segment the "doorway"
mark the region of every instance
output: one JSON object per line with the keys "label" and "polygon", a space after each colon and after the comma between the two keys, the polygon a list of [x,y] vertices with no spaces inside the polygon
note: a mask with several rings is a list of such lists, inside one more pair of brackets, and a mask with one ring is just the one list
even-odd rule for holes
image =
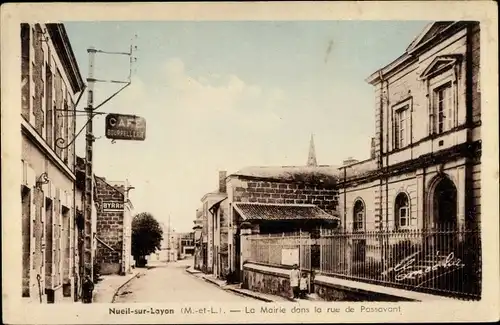
{"label": "doorway", "polygon": [[445,177],[438,181],[434,189],[432,207],[434,228],[436,231],[434,237],[434,245],[436,250],[442,254],[447,254],[453,251],[456,243],[457,235],[457,190],[453,182],[449,178]]}
{"label": "doorway", "polygon": [[455,186],[452,181],[448,178],[442,178],[435,187],[433,200],[434,212],[434,222],[437,229],[444,230],[454,230],[457,224],[457,190]]}

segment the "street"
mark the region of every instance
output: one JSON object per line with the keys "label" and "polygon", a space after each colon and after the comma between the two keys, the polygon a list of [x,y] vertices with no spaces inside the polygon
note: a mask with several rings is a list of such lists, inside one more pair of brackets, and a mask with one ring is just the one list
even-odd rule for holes
{"label": "street", "polygon": [[242,296],[226,291],[214,285],[196,277],[186,272],[186,267],[193,263],[193,259],[189,259],[165,264],[155,264],[153,268],[140,272],[145,274],[132,280],[119,291],[114,303],[177,302],[208,302],[212,301],[221,302],[243,302],[256,301],[251,298]]}

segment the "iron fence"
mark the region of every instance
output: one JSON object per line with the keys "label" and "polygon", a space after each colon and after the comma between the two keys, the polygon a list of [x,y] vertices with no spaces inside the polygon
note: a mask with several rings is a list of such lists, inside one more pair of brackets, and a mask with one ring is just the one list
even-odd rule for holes
{"label": "iron fence", "polygon": [[328,275],[366,282],[371,282],[411,290],[451,296],[457,298],[479,300],[481,295],[481,244],[480,231],[478,227],[470,228],[451,226],[442,226],[429,229],[386,230],[357,232],[347,231],[322,231],[319,241],[320,251],[320,273]]}
{"label": "iron fence", "polygon": [[296,263],[302,270],[311,270],[311,245],[313,244],[310,233],[300,232],[294,233],[266,234],[253,235],[249,236],[250,246],[250,256],[246,261],[264,264],[272,266],[291,266]]}

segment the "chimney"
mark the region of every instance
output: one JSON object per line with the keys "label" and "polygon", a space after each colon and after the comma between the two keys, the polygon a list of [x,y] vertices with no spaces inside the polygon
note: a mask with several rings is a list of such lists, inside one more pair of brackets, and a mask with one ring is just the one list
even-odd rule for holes
{"label": "chimney", "polygon": [[226,193],[226,180],[227,172],[225,171],[219,171],[219,192],[222,193]]}

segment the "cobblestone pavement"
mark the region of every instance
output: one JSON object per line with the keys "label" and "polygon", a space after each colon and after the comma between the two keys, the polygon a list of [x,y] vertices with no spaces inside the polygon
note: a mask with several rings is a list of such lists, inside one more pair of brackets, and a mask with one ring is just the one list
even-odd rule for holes
{"label": "cobblestone pavement", "polygon": [[222,289],[213,284],[207,282],[202,279],[192,276],[186,272],[186,268],[194,262],[191,259],[165,264],[158,263],[138,277],[132,280],[126,285],[120,289],[115,299],[114,303],[139,303],[180,302],[230,302],[234,303],[243,302],[257,302],[253,298],[242,296]]}

